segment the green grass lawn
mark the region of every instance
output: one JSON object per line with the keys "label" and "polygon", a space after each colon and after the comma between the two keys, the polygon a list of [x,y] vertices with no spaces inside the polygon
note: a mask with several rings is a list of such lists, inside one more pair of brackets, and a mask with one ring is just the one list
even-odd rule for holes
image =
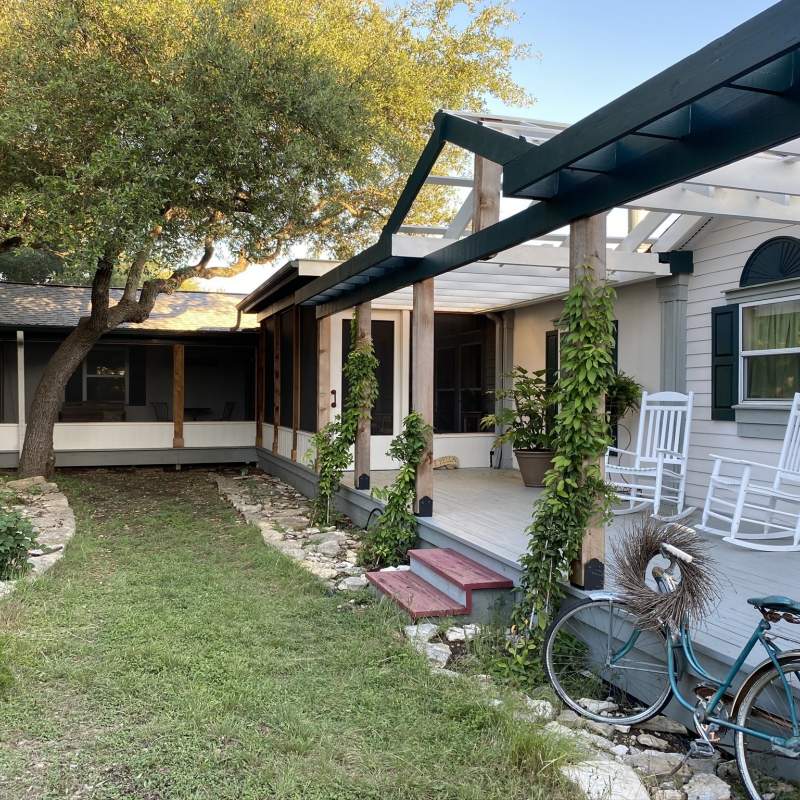
{"label": "green grass lawn", "polygon": [[169,800],[181,798],[359,798],[478,798],[482,800],[574,796],[554,778],[563,759],[561,748],[530,726],[510,720],[508,706],[493,710],[473,682],[432,676],[425,663],[402,643],[401,618],[383,603],[352,607],[339,596],[331,597],[315,578],[262,542],[257,530],[240,522],[203,471],[102,471],[57,475],[77,514],[78,531],[63,560],[46,577],[24,586],[0,605],[0,642],[15,683],[0,707],[0,798],[133,798]]}

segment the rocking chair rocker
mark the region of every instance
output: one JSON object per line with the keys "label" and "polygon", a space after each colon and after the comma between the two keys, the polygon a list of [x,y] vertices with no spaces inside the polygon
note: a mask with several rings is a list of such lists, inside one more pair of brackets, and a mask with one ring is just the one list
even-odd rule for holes
{"label": "rocking chair rocker", "polygon": [[[684,507],[688,454],[693,398],[693,393],[662,392],[651,394],[644,392],[641,401],[638,432],[635,451],[610,447],[605,456],[605,479],[614,487],[618,499],[628,505],[613,510],[614,515],[631,514],[650,508],[653,516],[665,521],[674,521],[688,516],[696,509]],[[675,514],[670,516],[660,515],[664,503],[672,503],[676,509]]]}
{"label": "rocking chair rocker", "polygon": [[[727,543],[754,550],[783,552],[800,550],[800,393],[795,393],[778,464],[773,466],[747,460],[729,458],[712,454],[715,459],[701,521],[696,530],[722,536]],[[780,539],[787,540],[782,543],[768,543]],[[753,480],[754,470],[760,479]]]}

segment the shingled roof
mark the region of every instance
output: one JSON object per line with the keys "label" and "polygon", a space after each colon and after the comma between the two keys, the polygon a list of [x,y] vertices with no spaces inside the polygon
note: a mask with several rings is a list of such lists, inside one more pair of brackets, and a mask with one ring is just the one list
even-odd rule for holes
{"label": "shingled roof", "polygon": [[[73,328],[78,322],[79,318],[89,313],[91,290],[87,287],[52,285],[34,285],[0,282],[0,327],[11,328]],[[231,331],[237,324],[237,305],[245,295],[236,294],[188,291],[179,291],[169,295],[160,295],[148,319],[140,324],[126,323],[120,327],[136,330],[175,332],[214,332]],[[258,326],[254,314],[242,314],[239,329],[254,329]],[[122,290],[111,290],[112,303],[120,297]]]}

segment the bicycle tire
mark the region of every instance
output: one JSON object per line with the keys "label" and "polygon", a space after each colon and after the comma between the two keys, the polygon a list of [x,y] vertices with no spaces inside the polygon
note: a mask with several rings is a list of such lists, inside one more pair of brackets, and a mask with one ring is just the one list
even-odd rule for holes
{"label": "bicycle tire", "polygon": [[[620,707],[608,714],[595,713],[578,701],[586,698],[586,684],[582,682],[580,691],[574,692],[568,688],[555,663],[555,653],[559,645],[558,638],[560,633],[565,633],[567,624],[579,614],[593,607],[599,612],[605,609],[605,613],[613,615],[616,608],[622,609],[627,616],[626,624],[635,624],[635,616],[622,601],[615,598],[592,599],[588,598],[561,610],[551,623],[546,632],[543,647],[542,660],[548,680],[559,697],[567,707],[584,717],[598,722],[633,725],[654,717],[663,710],[672,697],[672,689],[668,679],[667,666],[666,641],[663,633],[650,631],[646,634],[657,639],[647,641],[651,648],[661,644],[663,655],[663,675],[665,679],[665,687],[661,689],[656,688],[654,696],[650,701],[643,701],[617,685],[612,684],[603,677],[599,678],[613,690],[618,690],[621,696],[647,703],[634,713],[620,713]],[[658,660],[654,656],[652,666],[658,666]],[[574,631],[566,635],[575,637]],[[587,670],[579,670],[583,675]],[[575,698],[574,694],[584,694]],[[645,671],[631,666],[639,671]]]}

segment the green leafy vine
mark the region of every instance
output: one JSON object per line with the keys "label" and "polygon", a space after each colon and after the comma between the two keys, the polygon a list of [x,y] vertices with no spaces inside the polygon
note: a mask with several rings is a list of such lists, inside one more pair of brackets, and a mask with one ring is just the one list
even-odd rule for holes
{"label": "green leafy vine", "polygon": [[331,524],[333,499],[340,486],[342,475],[351,462],[351,449],[355,442],[359,422],[364,416],[368,417],[377,397],[378,389],[376,374],[378,363],[370,336],[358,337],[358,312],[356,311],[351,322],[350,334],[351,348],[343,368],[343,375],[349,387],[342,413],[313,436],[309,456],[318,473],[318,485],[317,494],[312,504],[312,519],[315,524]]}
{"label": "green leafy vine", "polygon": [[386,487],[375,487],[371,495],[385,502],[385,507],[375,524],[366,533],[358,559],[362,565],[373,568],[384,566],[394,566],[405,561],[408,549],[413,545],[417,537],[417,522],[413,512],[416,471],[423,457],[433,429],[418,412],[412,412],[404,419],[402,432],[392,440],[387,455],[400,463],[399,471],[392,484]]}
{"label": "green leafy vine", "polygon": [[518,635],[511,640],[503,667],[511,677],[527,682],[541,678],[540,652],[544,632],[560,597],[572,562],[578,557],[586,528],[594,521],[600,523],[607,521],[610,513],[611,493],[600,469],[600,459],[609,445],[609,430],[602,406],[603,399],[614,378],[613,351],[614,290],[605,284],[596,284],[591,270],[586,268],[566,297],[559,328],[565,332],[561,343],[560,372],[556,389],[558,409],[555,419],[555,455],[552,468],[545,477],[545,490],[534,505],[533,518],[527,532],[529,539],[528,550],[521,560],[524,571],[521,587],[521,599],[514,611],[514,630]]}

